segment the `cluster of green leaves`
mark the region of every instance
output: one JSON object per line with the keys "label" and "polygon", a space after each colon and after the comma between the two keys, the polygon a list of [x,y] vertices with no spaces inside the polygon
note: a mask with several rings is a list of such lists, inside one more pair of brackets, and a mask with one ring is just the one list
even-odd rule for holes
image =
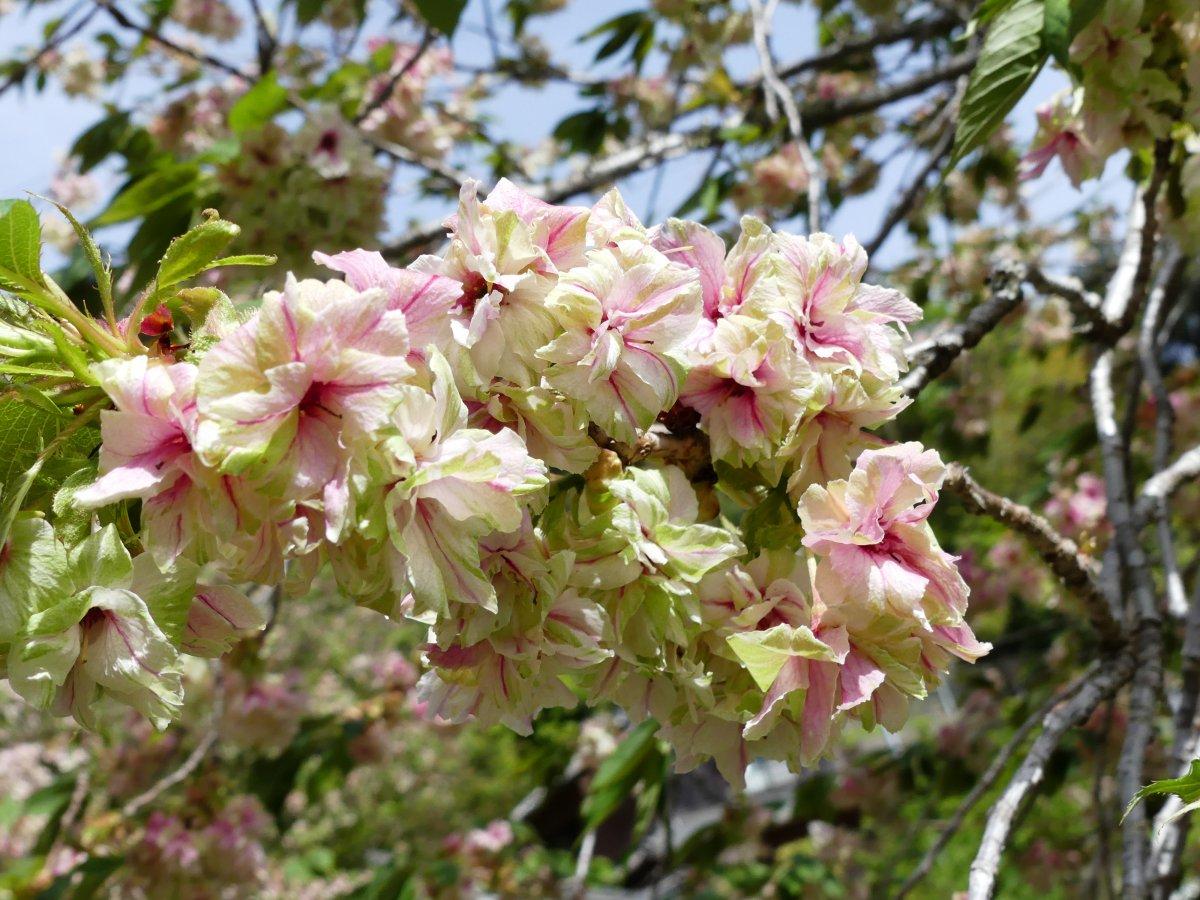
{"label": "cluster of green leaves", "polygon": [[[173,324],[200,327],[214,305],[230,303],[217,288],[188,286],[196,277],[216,268],[240,265],[271,265],[275,258],[263,255],[220,255],[239,234],[238,227],[211,214],[176,239],[170,240],[148,284],[126,298],[117,295],[108,261],[88,231],[66,208],[58,207],[76,232],[102,312],[96,318],[84,311],[86,296],[71,297],[41,266],[41,219],[29,200],[0,200],[0,514],[0,543],[19,510],[32,509],[54,516],[65,538],[86,528],[86,518],[73,509],[71,493],[95,477],[94,453],[100,440],[96,414],[109,403],[91,371],[91,364],[111,357],[146,352],[137,328],[145,312],[166,309]],[[124,315],[131,323],[122,334],[118,319]]]}

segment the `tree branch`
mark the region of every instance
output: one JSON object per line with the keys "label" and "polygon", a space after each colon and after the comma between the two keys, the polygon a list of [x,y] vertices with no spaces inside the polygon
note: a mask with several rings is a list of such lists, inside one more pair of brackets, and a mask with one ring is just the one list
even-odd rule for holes
{"label": "tree branch", "polygon": [[[590,163],[586,171],[538,186],[530,186],[531,193],[550,203],[560,203],[660,162],[698,150],[715,147],[724,143],[723,128],[706,124],[689,131],[657,133],[635,144]],[[804,121],[811,127],[824,126],[849,116],[864,113],[921,93],[933,86],[958,77],[972,68],[976,55],[972,52],[955,56],[942,65],[903,82],[831,101],[821,100],[810,101],[799,108]],[[446,234],[443,221],[439,219],[415,227],[383,249],[384,256],[397,261],[414,251],[437,241]]]}
{"label": "tree branch", "polygon": [[80,8],[85,4],[81,2],[72,7],[62,18],[59,27],[31,57],[16,67],[0,85],[0,97],[23,79],[30,69],[37,65],[47,55],[51,53],[86,27],[98,11],[97,7],[90,9],[76,22],[69,27],[64,27],[66,22]]}
{"label": "tree branch", "polygon": [[1131,657],[1123,654],[1102,667],[1085,682],[1073,696],[1055,705],[1043,718],[1043,728],[1006,787],[989,811],[983,837],[977,854],[970,868],[968,892],[968,900],[989,900],[993,895],[1000,860],[1011,833],[1016,814],[1023,802],[1036,788],[1043,778],[1045,764],[1068,730],[1080,723],[1108,696],[1114,692],[1129,678],[1133,668]]}
{"label": "tree branch", "polygon": [[1060,580],[1068,591],[1081,600],[1090,621],[1106,645],[1115,646],[1125,643],[1121,627],[1097,582],[1098,567],[1096,561],[1081,552],[1074,541],[1060,534],[1046,519],[1024,506],[984,488],[960,464],[950,463],[943,486],[960,497],[969,511],[988,516],[1008,526],[1024,538]]}
{"label": "tree branch", "polygon": [[[1108,518],[1113,525],[1118,564],[1111,573],[1113,595],[1119,593],[1122,574],[1132,593],[1130,611],[1133,623],[1133,639],[1137,668],[1131,693],[1128,724],[1117,769],[1118,796],[1126,804],[1143,784],[1144,757],[1152,732],[1152,719],[1161,679],[1163,642],[1160,616],[1144,550],[1140,544],[1127,486],[1128,448],[1121,435],[1116,419],[1112,383],[1112,349],[1106,349],[1098,356],[1090,374],[1090,390],[1104,470]],[[1128,813],[1122,825],[1123,890],[1126,896],[1138,898],[1145,894],[1146,814],[1144,806],[1139,804]]]}
{"label": "tree branch", "polygon": [[783,107],[788,130],[806,174],[809,229],[812,233],[820,232],[823,177],[820,166],[804,133],[801,114],[791,91],[778,75],[770,47],[769,38],[770,23],[779,0],[748,0],[752,16],[754,42],[759,59],[766,112],[772,123],[779,120],[779,106]]}
{"label": "tree branch", "polygon": [[[1151,292],[1139,336],[1138,351],[1142,369],[1155,401],[1155,446],[1153,456],[1153,468],[1156,473],[1167,469],[1172,453],[1175,418],[1169,392],[1158,362],[1161,330],[1166,311],[1177,297],[1185,266],[1183,254],[1173,251],[1160,284]],[[1166,498],[1159,498],[1153,502],[1153,516],[1157,531],[1165,582],[1167,610],[1174,616],[1183,617],[1188,611],[1186,592],[1179,569],[1173,534],[1171,529],[1169,503]]]}
{"label": "tree branch", "polygon": [[432,28],[426,27],[420,43],[413,53],[392,76],[385,85],[352,119],[353,124],[359,125],[389,99],[401,81],[417,64],[434,41],[435,33]]}
{"label": "tree branch", "polygon": [[991,281],[992,297],[972,309],[964,321],[923,344],[909,348],[908,354],[915,367],[899,382],[907,396],[914,398],[933,380],[945,372],[959,355],[977,345],[1005,316],[1019,305],[1022,300],[1023,271],[1019,266],[1009,263],[1000,263],[993,271]]}
{"label": "tree branch", "polygon": [[959,830],[969,813],[998,780],[1003,773],[1009,762],[1029,734],[1043,722],[1052,709],[1071,697],[1095,674],[1099,664],[1094,664],[1065,687],[1054,693],[1049,699],[1021,724],[1001,749],[997,752],[987,770],[983,773],[943,828],[934,843],[895,894],[896,900],[901,900],[928,875],[937,859]]}
{"label": "tree branch", "polygon": [[888,210],[875,235],[864,247],[869,259],[873,257],[886,241],[896,226],[908,216],[924,199],[928,190],[926,183],[929,177],[937,171],[953,146],[958,109],[967,84],[965,76],[960,78],[954,94],[941,114],[941,134],[929,152],[927,159],[906,190]]}

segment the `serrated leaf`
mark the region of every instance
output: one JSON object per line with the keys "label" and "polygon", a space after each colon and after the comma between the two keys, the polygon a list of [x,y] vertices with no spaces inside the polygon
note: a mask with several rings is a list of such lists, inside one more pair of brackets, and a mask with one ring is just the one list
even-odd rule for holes
{"label": "serrated leaf", "polygon": [[260,80],[234,103],[228,114],[228,125],[232,131],[239,134],[259,129],[265,125],[276,115],[288,107],[287,91],[278,81],[276,74],[272,71]]}
{"label": "serrated leaf", "polygon": [[66,207],[56,202],[51,201],[73,228],[79,240],[81,247],[96,278],[97,288],[106,309],[111,308],[113,302],[111,269],[106,263],[98,246],[90,233]]}
{"label": "serrated leaf", "polygon": [[1188,772],[1180,777],[1155,781],[1145,786],[1136,793],[1130,801],[1122,817],[1122,821],[1139,802],[1149,796],[1168,794],[1173,794],[1179,797],[1185,805],[1176,815],[1181,815],[1200,804],[1200,759],[1196,759],[1191,762]]}
{"label": "serrated leaf", "polygon": [[0,201],[0,284],[7,282],[14,287],[20,287],[19,282],[11,280],[13,276],[21,280],[40,284],[42,279],[40,262],[41,232],[40,219],[32,204],[25,200],[9,199]]}
{"label": "serrated leaf", "polygon": [[954,166],[965,156],[981,145],[1003,121],[1036,77],[1047,56],[1043,41],[1044,9],[1043,0],[1017,0],[997,14],[987,34],[977,63],[970,76],[959,119],[950,167]]}
{"label": "serrated leaf", "polygon": [[33,464],[42,448],[57,432],[63,424],[63,419],[33,405],[13,400],[0,400],[0,485],[7,495],[9,489]]}
{"label": "serrated leaf", "polygon": [[164,289],[187,280],[211,267],[214,260],[240,233],[240,229],[233,223],[219,219],[212,219],[201,223],[173,240],[160,261],[156,281],[158,289]]}
{"label": "serrated leaf", "polygon": [[197,167],[190,165],[174,165],[154,171],[125,188],[92,223],[97,226],[109,225],[143,217],[166,206],[184,195],[194,193],[201,179],[201,173]]}
{"label": "serrated leaf", "polygon": [[420,15],[425,22],[448,37],[454,34],[468,0],[415,0],[415,4]]}

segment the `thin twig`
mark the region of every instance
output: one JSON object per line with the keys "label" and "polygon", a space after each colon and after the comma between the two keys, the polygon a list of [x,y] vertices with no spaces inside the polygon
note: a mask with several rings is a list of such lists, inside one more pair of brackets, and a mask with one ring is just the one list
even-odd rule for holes
{"label": "thin twig", "polygon": [[[721,127],[706,125],[689,131],[656,133],[633,145],[591,162],[584,172],[530,188],[531,192],[550,203],[560,203],[666,160],[698,150],[719,147],[725,143],[724,131]],[[810,127],[825,126],[850,116],[872,111],[889,104],[920,94],[932,87],[958,77],[973,68],[976,54],[969,52],[952,57],[941,65],[899,83],[832,100],[812,100],[799,109],[804,120]],[[444,221],[440,218],[414,227],[382,250],[389,259],[401,259],[420,248],[436,242],[445,235]]]}
{"label": "thin twig", "polygon": [[961,77],[955,93],[940,116],[941,134],[929,152],[925,163],[911,181],[907,189],[887,211],[875,235],[864,247],[869,259],[873,257],[884,244],[896,226],[907,217],[924,199],[928,190],[927,180],[940,168],[942,162],[953,146],[958,107],[968,81]]}
{"label": "thin twig", "polygon": [[272,68],[277,41],[266,19],[261,6],[260,0],[249,0],[256,23],[256,38],[260,75],[265,76]]}
{"label": "thin twig", "polygon": [[181,765],[149,788],[126,803],[121,811],[123,818],[130,819],[172,787],[186,780],[201,764],[215,745],[219,735],[219,725],[223,709],[223,702],[219,683],[221,670],[219,661],[213,663],[213,705],[208,726],[203,736]]}
{"label": "thin twig", "polygon": [[141,794],[132,799],[122,809],[121,814],[124,819],[131,819],[144,808],[173,786],[182,782],[196,770],[211,750],[218,736],[215,726],[206,732],[200,741],[181,765]]}
{"label": "thin twig", "polygon": [[250,84],[254,82],[254,76],[213,55],[187,47],[163,35],[154,29],[136,22],[128,17],[123,11],[109,0],[95,0],[98,6],[104,9],[116,23],[122,27],[136,32],[145,38],[177,54],[201,64],[224,72]]}
{"label": "thin twig", "polygon": [[1008,315],[1022,300],[1023,271],[1017,266],[1002,262],[994,269],[991,280],[992,294],[990,298],[972,309],[964,321],[923,344],[909,349],[909,359],[915,366],[899,383],[908,397],[915,397],[933,380],[945,372],[962,353],[974,347]]}
{"label": "thin twig", "polygon": [[44,57],[54,51],[65,42],[83,30],[98,12],[97,8],[90,9],[76,22],[69,27],[64,27],[67,21],[85,4],[81,2],[74,5],[63,15],[59,26],[34,55],[16,67],[0,85],[0,96],[22,80],[32,67],[37,66]]}
{"label": "thin twig", "polygon": [[427,27],[418,46],[413,53],[393,75],[383,87],[352,119],[352,123],[357,126],[383,105],[391,96],[401,81],[418,63],[433,42],[436,36],[433,29]]}
{"label": "thin twig", "polygon": [[769,119],[775,123],[779,118],[779,107],[782,106],[789,134],[796,148],[806,176],[809,229],[812,233],[820,232],[823,177],[819,164],[805,135],[800,110],[791,91],[778,74],[770,47],[770,25],[779,0],[748,0],[752,16],[754,42],[759,60],[764,91],[765,108]]}
{"label": "thin twig", "polygon": [[[170,39],[153,29],[135,22],[108,0],[96,0],[120,26],[133,30],[165,48],[195,61],[239,78],[249,85],[256,81],[254,76],[212,55],[190,49]],[[452,188],[457,188],[468,176],[441,160],[425,157],[406,147],[385,140],[365,131],[355,126],[360,138],[376,151],[395,160],[424,169]],[[294,91],[289,91],[286,96],[289,105],[307,115],[310,111],[307,102]]]}

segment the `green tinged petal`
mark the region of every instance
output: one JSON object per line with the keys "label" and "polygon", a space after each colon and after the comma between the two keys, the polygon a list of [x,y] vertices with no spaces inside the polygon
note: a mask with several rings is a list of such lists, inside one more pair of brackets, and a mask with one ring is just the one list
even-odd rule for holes
{"label": "green tinged petal", "polygon": [[837,658],[836,651],[817,638],[807,626],[794,627],[786,624],[780,624],[764,631],[736,633],[727,638],[729,646],[745,667],[761,690],[768,691],[786,662],[796,656],[817,660],[835,662]]}
{"label": "green tinged petal", "polygon": [[0,555],[0,643],[10,642],[23,630],[30,616],[63,600],[72,593],[67,550],[57,538],[52,527],[43,518],[21,517],[14,522],[7,541]]}

